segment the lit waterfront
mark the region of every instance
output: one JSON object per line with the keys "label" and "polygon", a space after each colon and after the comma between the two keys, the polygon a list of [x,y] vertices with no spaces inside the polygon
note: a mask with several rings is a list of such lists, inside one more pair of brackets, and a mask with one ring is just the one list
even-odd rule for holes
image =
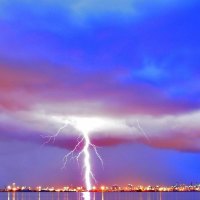
{"label": "lit waterfront", "polygon": [[45,187],[39,186],[35,187],[23,186],[18,186],[14,183],[10,185],[9,185],[4,188],[0,189],[1,192],[52,192],[59,192],[57,193],[66,192],[72,192],[83,193],[83,196],[90,194],[85,192],[89,192],[93,193],[98,192],[147,192],[200,192],[200,184],[192,184],[188,185],[184,184],[178,184],[170,186],[158,186],[160,185],[154,186],[150,186],[152,185],[146,186],[135,186],[131,184],[127,184],[129,185],[123,187],[118,185],[106,186],[102,186],[104,185],[97,187],[98,186],[93,186],[91,190],[87,191],[84,187],[80,186],[76,187],[71,187],[67,186],[61,187]]}

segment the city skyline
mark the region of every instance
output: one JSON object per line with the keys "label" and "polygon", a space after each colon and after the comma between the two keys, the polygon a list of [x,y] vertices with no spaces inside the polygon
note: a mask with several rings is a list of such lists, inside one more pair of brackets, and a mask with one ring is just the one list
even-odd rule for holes
{"label": "city skyline", "polygon": [[[94,186],[91,188],[90,192],[200,192],[200,184],[192,184],[192,183],[189,185],[183,184],[167,185],[169,186],[159,185],[153,185],[155,186],[150,185],[146,186],[140,185],[135,186],[137,185],[128,184],[125,186],[115,185],[117,184],[110,186],[106,185]],[[15,183],[13,183],[10,185],[5,186],[5,188],[0,188],[0,192],[14,192],[12,193],[19,192],[80,192],[87,192],[87,189],[83,186],[64,186],[60,187],[50,186],[41,186],[41,185],[36,187],[24,186],[19,186]]]}
{"label": "city skyline", "polygon": [[[91,184],[110,185],[117,184],[122,185],[130,182],[136,185],[170,185],[178,182],[183,183],[200,182],[200,82],[199,78],[200,70],[200,42],[199,38],[200,30],[199,2],[195,0],[188,1],[184,0],[153,1],[123,0],[114,1],[98,0],[53,1],[13,0],[8,1],[0,0],[0,156],[0,187],[14,181],[22,185],[38,186],[40,184],[61,186],[70,184],[75,185],[84,185],[84,157],[80,157],[79,162],[75,159],[63,160],[69,152],[73,150],[82,136],[85,140],[76,148],[75,154],[82,150],[87,139],[89,139],[90,164],[97,183],[93,179]],[[94,148],[93,143],[97,147],[98,155]],[[103,167],[99,155],[103,161]]]}

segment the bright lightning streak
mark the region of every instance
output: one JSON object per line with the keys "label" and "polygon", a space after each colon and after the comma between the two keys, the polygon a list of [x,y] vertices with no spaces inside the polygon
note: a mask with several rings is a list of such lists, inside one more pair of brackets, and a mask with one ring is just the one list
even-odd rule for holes
{"label": "bright lightning streak", "polygon": [[[85,126],[87,125],[86,121],[80,121],[82,122],[77,125],[73,125],[83,133],[82,136],[81,141],[80,139],[74,148],[74,149],[64,156],[63,161],[64,162],[63,169],[66,165],[68,160],[74,159],[76,159],[78,164],[80,156],[83,155],[84,159],[83,158],[84,164],[84,176],[85,184],[87,192],[84,192],[83,195],[84,200],[91,200],[89,191],[92,189],[92,178],[96,183],[96,180],[92,172],[91,166],[90,147],[92,147],[93,148],[96,155],[100,161],[103,167],[103,161],[97,150],[97,147],[93,144],[91,143],[89,135],[89,126]],[[52,141],[55,142],[56,138],[60,133],[63,129],[67,127],[68,123],[72,123],[70,120],[69,122],[65,124],[52,136],[46,136],[43,138],[48,138],[48,140],[43,144],[46,144]],[[78,149],[83,143],[83,148],[77,153]],[[80,135],[78,138],[79,139]],[[75,153],[75,157],[74,155]]]}
{"label": "bright lightning streak", "polygon": [[87,191],[90,191],[92,188],[91,184],[91,180],[90,175],[92,174],[91,170],[90,159],[90,155],[89,151],[90,141],[89,137],[87,133],[83,133],[85,139],[85,143],[83,151],[84,153],[84,159],[85,175],[85,179],[86,187]]}

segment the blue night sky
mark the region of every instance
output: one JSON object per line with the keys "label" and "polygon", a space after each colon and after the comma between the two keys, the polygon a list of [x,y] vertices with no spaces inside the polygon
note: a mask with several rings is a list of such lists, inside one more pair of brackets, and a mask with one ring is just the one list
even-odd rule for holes
{"label": "blue night sky", "polygon": [[[83,170],[77,164],[76,160],[68,162],[65,168],[61,170],[64,156],[75,147],[78,136],[87,130],[92,142],[99,147],[98,151],[104,161],[104,169],[91,148],[91,155],[92,169],[99,184],[167,184],[200,182],[200,71],[200,17],[199,13],[200,2],[196,0],[151,0],[64,0],[0,0],[0,164],[0,186],[15,182],[21,185],[50,185],[61,186],[69,184],[78,185],[83,185]],[[61,132],[55,140],[43,145],[48,137],[55,134],[61,126],[71,121]]]}

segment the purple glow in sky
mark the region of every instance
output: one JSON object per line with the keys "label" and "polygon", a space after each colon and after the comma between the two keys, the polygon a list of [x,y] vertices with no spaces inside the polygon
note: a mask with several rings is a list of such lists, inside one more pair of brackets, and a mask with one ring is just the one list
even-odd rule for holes
{"label": "purple glow in sky", "polygon": [[64,185],[71,184],[76,185],[83,184],[81,168],[77,166],[76,161],[69,162],[65,169],[61,170],[63,156],[75,147],[77,138],[81,131],[71,124],[64,129],[55,141],[42,146],[45,136],[54,135],[58,129],[70,119],[81,123],[82,127],[87,128],[92,142],[99,147],[99,152],[104,160],[104,170],[98,160],[92,152],[92,167],[99,184],[172,184],[178,182],[200,182],[199,170],[200,166],[200,78],[200,58],[200,18],[199,13],[200,3],[196,0],[187,1],[183,0],[150,1],[128,0],[82,0],[66,1],[0,0],[0,164],[0,187],[14,181],[22,185]]}

